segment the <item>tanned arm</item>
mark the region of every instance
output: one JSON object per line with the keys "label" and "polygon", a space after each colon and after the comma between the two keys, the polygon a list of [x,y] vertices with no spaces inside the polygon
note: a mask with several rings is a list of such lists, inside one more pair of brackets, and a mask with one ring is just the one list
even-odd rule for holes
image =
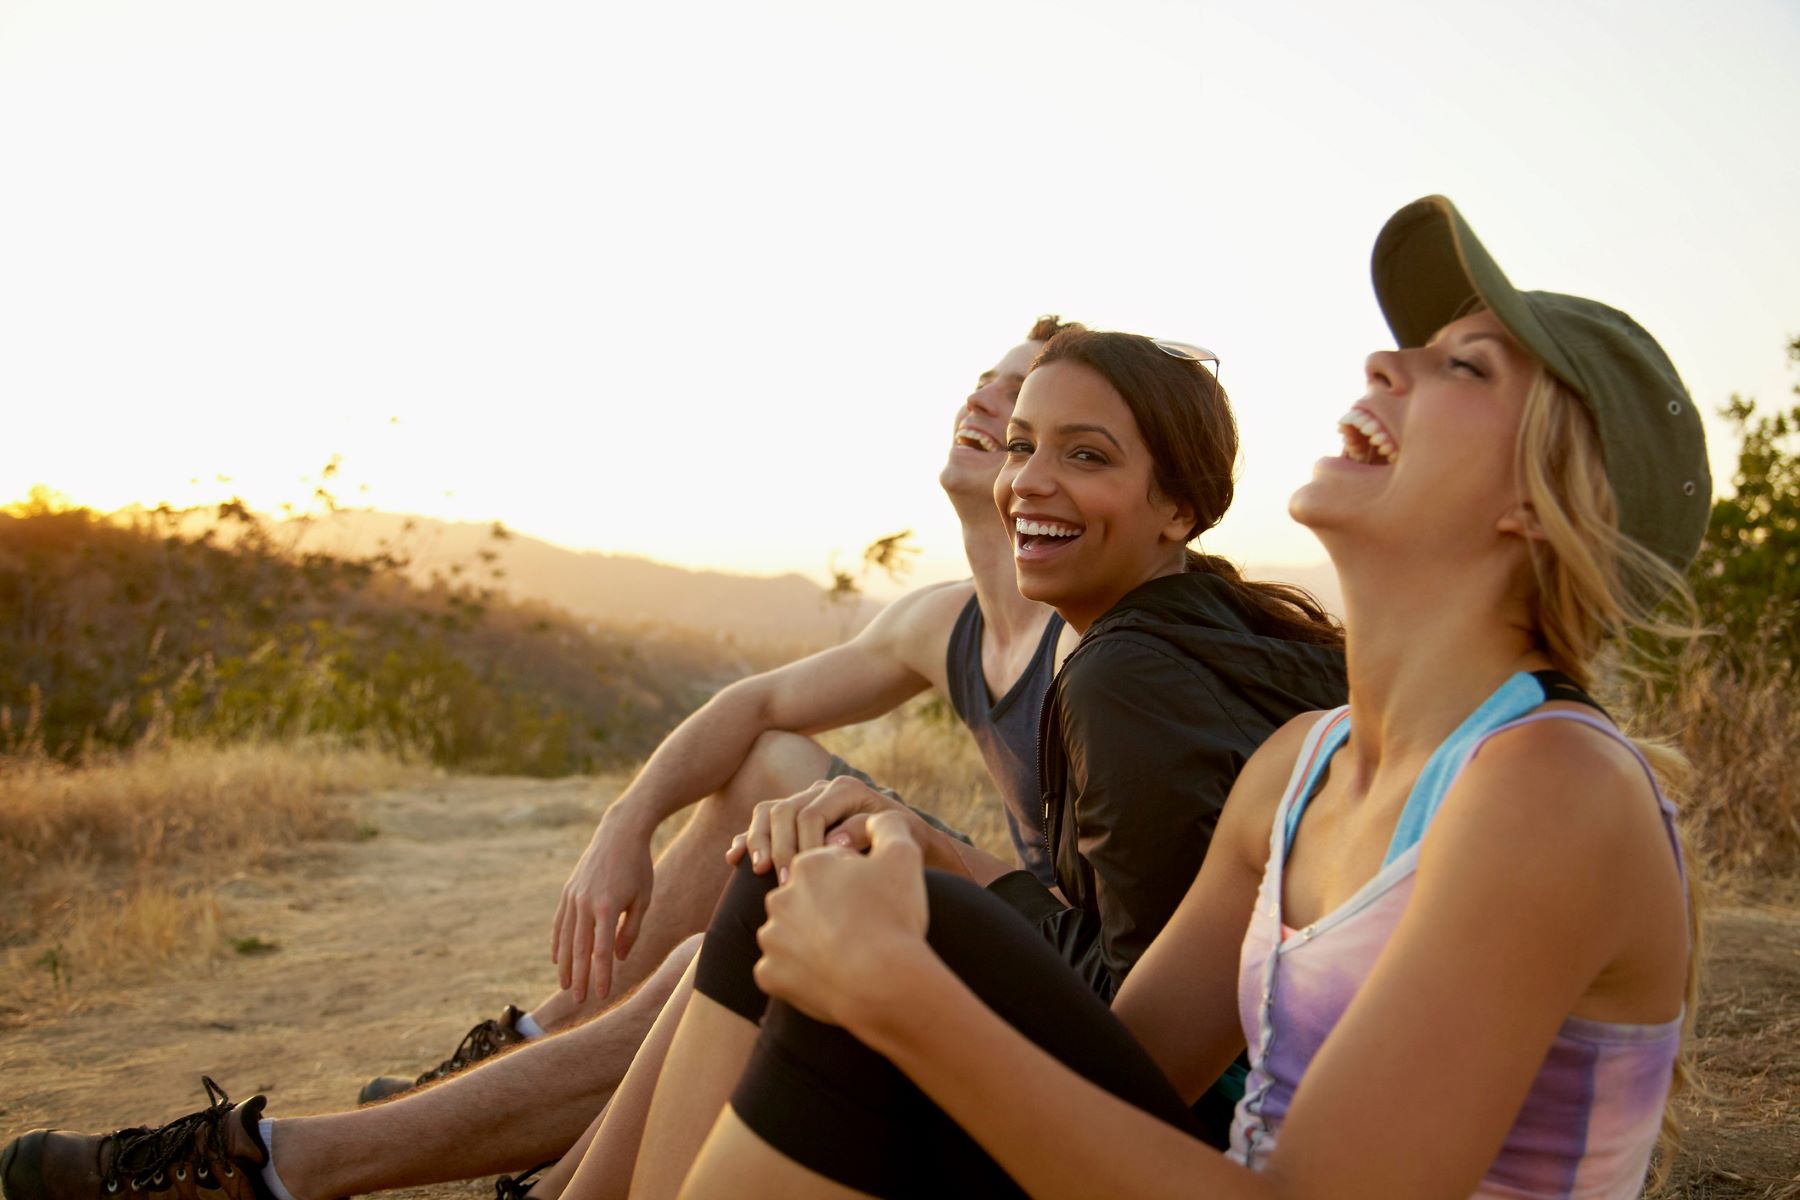
{"label": "tanned arm", "polygon": [[590,961],[602,995],[609,987],[612,956],[629,952],[650,899],[654,874],[648,846],[657,826],[682,808],[723,788],[739,769],[758,737],[772,729],[807,734],[883,714],[941,679],[949,632],[972,590],[966,582],[922,588],[895,601],[851,641],[789,665],[734,683],[681,723],[658,747],[623,794],[608,808],[564,888],[553,923],[552,950],[562,987],[584,991]]}

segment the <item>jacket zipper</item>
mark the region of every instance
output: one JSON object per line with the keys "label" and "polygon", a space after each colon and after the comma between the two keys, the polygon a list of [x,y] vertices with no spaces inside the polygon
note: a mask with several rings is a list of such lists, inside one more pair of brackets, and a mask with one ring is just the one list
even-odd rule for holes
{"label": "jacket zipper", "polygon": [[1052,871],[1061,880],[1057,867],[1057,848],[1051,831],[1052,799],[1053,793],[1047,778],[1049,772],[1048,751],[1045,736],[1047,726],[1059,708],[1058,685],[1062,674],[1089,643],[1088,637],[1084,636],[1063,662],[1053,678],[1040,714],[1034,747],[1038,764],[1038,778],[1041,808],[1041,834]]}

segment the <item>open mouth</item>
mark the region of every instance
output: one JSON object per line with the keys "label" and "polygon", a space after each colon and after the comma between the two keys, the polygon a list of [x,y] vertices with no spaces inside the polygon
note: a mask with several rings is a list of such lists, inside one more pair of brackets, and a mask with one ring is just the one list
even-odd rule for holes
{"label": "open mouth", "polygon": [[1368,465],[1392,465],[1398,459],[1398,444],[1391,434],[1372,413],[1360,407],[1354,407],[1338,421],[1338,429],[1343,439],[1343,457],[1352,461]]}
{"label": "open mouth", "polygon": [[987,452],[996,452],[1002,448],[998,440],[972,425],[966,424],[958,427],[953,440],[955,445]]}
{"label": "open mouth", "polygon": [[1015,539],[1018,550],[1021,554],[1067,544],[1082,534],[1083,530],[1079,527],[1060,522],[1029,518],[1017,517],[1015,521]]}

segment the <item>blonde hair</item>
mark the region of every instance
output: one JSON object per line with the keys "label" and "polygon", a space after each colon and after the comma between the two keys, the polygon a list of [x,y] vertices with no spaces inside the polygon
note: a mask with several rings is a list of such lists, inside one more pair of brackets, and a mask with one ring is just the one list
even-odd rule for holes
{"label": "blonde hair", "polygon": [[[1681,574],[1673,566],[1619,531],[1616,497],[1605,474],[1598,432],[1590,413],[1576,396],[1541,367],[1527,392],[1517,448],[1517,470],[1542,538],[1530,542],[1536,587],[1532,603],[1532,625],[1542,653],[1559,669],[1588,689],[1618,674],[1642,671],[1632,657],[1633,636],[1646,633],[1660,639],[1690,639],[1699,633],[1692,597]],[[1690,1055],[1693,1024],[1698,1005],[1699,901],[1691,877],[1687,881],[1689,944],[1682,1050],[1676,1061],[1670,1097],[1700,1085]],[[1630,739],[1646,757],[1665,792],[1678,800],[1691,770],[1687,759],[1670,741],[1636,735]],[[1653,1185],[1660,1188],[1679,1142],[1680,1129],[1671,1104],[1665,1106]]]}

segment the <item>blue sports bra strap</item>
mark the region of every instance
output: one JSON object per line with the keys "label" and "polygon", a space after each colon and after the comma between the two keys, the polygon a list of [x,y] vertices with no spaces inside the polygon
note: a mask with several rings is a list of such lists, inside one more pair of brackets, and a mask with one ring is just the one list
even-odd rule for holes
{"label": "blue sports bra strap", "polygon": [[1494,692],[1432,753],[1411,790],[1393,834],[1383,864],[1388,866],[1420,841],[1454,779],[1481,737],[1546,702],[1545,685],[1530,673],[1515,673]]}

